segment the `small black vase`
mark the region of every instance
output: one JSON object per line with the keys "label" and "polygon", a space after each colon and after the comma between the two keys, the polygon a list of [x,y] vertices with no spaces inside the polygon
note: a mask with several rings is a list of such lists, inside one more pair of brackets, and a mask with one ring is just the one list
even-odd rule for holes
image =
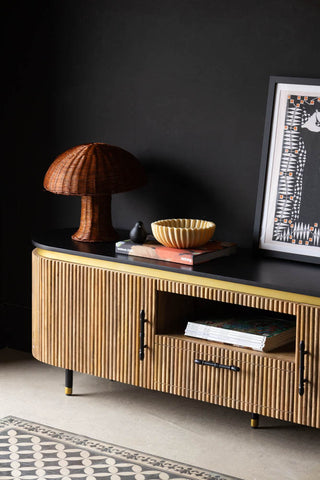
{"label": "small black vase", "polygon": [[146,240],[147,234],[147,233],[144,227],[143,222],[139,221],[138,221],[131,230],[129,234],[131,240],[135,243],[142,244]]}

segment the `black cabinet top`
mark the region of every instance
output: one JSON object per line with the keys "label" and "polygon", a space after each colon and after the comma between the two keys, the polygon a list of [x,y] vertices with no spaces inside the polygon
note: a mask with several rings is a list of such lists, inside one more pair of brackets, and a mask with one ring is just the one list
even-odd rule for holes
{"label": "black cabinet top", "polygon": [[[212,260],[199,265],[192,266],[182,265],[175,263],[122,255],[115,253],[115,246],[114,242],[98,243],[85,243],[72,240],[71,236],[75,229],[61,229],[44,232],[34,233],[32,242],[34,246],[47,250],[128,264],[135,265],[186,274],[200,276],[219,280],[238,283],[311,296],[320,297],[320,266],[318,265],[274,258],[269,258],[261,256],[249,249],[238,249],[237,254]],[[128,231],[119,231],[120,239],[128,238]]]}

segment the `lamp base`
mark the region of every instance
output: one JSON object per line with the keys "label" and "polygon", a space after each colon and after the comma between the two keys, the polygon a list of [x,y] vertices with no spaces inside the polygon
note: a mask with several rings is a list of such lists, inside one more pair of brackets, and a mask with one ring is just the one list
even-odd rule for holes
{"label": "lamp base", "polygon": [[72,235],[72,239],[81,242],[108,242],[115,241],[119,238],[118,234],[112,225],[111,214],[111,195],[101,195],[97,196],[81,196],[81,216],[79,229]]}

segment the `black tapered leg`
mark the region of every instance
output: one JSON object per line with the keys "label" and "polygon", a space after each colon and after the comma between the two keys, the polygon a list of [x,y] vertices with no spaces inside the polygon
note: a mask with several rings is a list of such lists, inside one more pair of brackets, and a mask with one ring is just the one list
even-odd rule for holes
{"label": "black tapered leg", "polygon": [[65,394],[68,395],[72,395],[73,381],[73,371],[68,369],[66,369],[65,372]]}
{"label": "black tapered leg", "polygon": [[253,413],[252,413],[251,418],[251,427],[254,428],[258,428],[259,424],[259,414]]}

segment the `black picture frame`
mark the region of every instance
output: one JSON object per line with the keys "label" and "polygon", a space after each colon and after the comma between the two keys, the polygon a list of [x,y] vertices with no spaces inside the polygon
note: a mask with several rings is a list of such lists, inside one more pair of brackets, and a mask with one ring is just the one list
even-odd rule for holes
{"label": "black picture frame", "polygon": [[263,255],[292,260],[320,264],[320,79],[271,76],[269,80],[269,84],[258,188],[254,227],[254,249]]}

